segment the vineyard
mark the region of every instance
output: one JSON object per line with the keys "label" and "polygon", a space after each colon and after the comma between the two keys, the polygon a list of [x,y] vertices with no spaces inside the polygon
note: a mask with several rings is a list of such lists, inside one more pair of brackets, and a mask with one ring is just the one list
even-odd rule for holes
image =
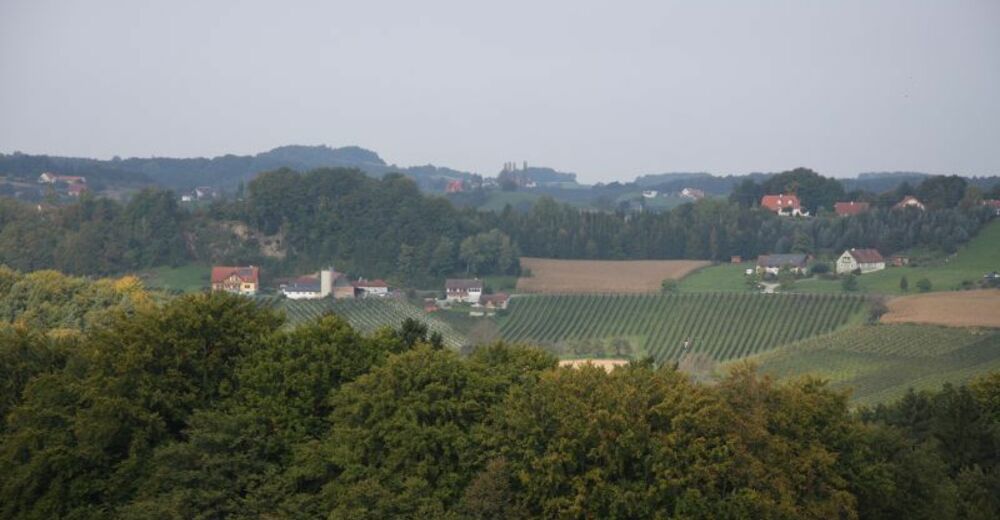
{"label": "vineyard", "polygon": [[884,324],[853,327],[822,336],[811,338],[753,358],[763,372],[782,378],[811,374],[829,380],[834,388],[850,388],[855,403],[869,404],[899,397],[910,387],[918,389],[938,387],[945,382],[960,383],[980,373],[1000,368],[1000,332],[989,329],[966,329],[914,324]]}
{"label": "vineyard", "polygon": [[677,360],[684,354],[684,342],[690,341],[689,351],[705,354],[718,361],[744,357],[768,349],[832,331],[852,321],[860,321],[866,307],[866,300],[858,296],[842,295],[796,295],[732,293],[678,293],[680,294],[520,296],[512,299],[509,310],[500,327],[501,336],[508,341],[554,345],[566,341],[620,337],[635,341],[641,353],[652,356],[656,361]]}
{"label": "vineyard", "polygon": [[406,302],[393,299],[368,298],[348,300],[327,299],[318,300],[305,300],[271,299],[265,303],[285,311],[289,321],[293,325],[314,319],[327,313],[334,313],[344,318],[356,329],[365,333],[370,333],[382,327],[398,327],[406,318],[413,318],[426,324],[431,332],[441,333],[447,345],[456,348],[464,344],[465,338],[446,323],[425,313],[419,308]]}

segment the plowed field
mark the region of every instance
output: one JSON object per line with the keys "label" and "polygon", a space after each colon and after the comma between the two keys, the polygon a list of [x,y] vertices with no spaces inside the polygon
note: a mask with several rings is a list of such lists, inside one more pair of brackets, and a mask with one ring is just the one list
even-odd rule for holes
{"label": "plowed field", "polygon": [[695,270],[711,264],[707,261],[677,260],[608,261],[543,259],[538,258],[521,258],[521,266],[531,271],[532,276],[518,279],[517,290],[523,292],[560,294],[579,293],[639,293],[660,291],[662,280],[669,279],[678,280]]}
{"label": "plowed field", "polygon": [[882,317],[884,323],[921,323],[968,327],[972,326],[989,327],[1000,327],[1000,290],[978,290],[931,293],[895,298],[888,303],[889,312]]}

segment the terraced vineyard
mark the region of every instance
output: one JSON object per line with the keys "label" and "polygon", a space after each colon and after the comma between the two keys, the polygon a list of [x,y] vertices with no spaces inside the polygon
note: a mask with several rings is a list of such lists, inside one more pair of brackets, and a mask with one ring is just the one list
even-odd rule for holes
{"label": "terraced vineyard", "polygon": [[500,328],[501,337],[509,341],[550,344],[576,339],[626,337],[638,339],[643,351],[658,361],[680,359],[685,340],[691,339],[691,352],[705,353],[718,361],[742,357],[831,331],[852,321],[859,321],[867,305],[862,297],[850,295],[793,295],[737,293],[680,293],[675,294],[623,295],[566,295],[554,296],[532,295],[514,297]]}
{"label": "terraced vineyard", "polygon": [[1000,332],[995,329],[967,329],[929,325],[901,324],[883,324],[853,327],[802,341],[750,359],[759,364],[762,372],[781,378],[812,374],[829,380],[834,388],[851,388],[855,404],[869,404],[900,397],[908,388],[923,389],[937,388],[945,382],[961,383],[978,374],[1000,368]]}
{"label": "terraced vineyard", "polygon": [[314,319],[326,313],[331,312],[344,318],[356,329],[365,333],[370,333],[382,327],[398,327],[406,318],[412,318],[427,324],[430,331],[441,333],[447,345],[457,349],[465,343],[465,338],[446,323],[427,314],[421,309],[404,301],[392,299],[363,298],[352,300],[336,300],[332,299],[310,300],[271,299],[264,303],[285,311],[289,321],[293,325]]}

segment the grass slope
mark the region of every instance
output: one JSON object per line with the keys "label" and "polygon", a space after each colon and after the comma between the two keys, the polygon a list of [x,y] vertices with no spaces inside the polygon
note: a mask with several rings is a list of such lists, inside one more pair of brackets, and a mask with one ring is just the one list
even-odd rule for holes
{"label": "grass slope", "polygon": [[191,263],[176,267],[162,266],[150,269],[140,275],[147,287],[171,292],[184,293],[199,292],[210,288],[210,267],[202,264]]}
{"label": "grass slope", "polygon": [[1000,331],[993,329],[968,329],[909,324],[882,324],[851,327],[805,340],[749,358],[753,362],[758,363],[761,371],[779,378],[789,378],[808,374],[828,379],[834,388],[850,388],[855,404],[872,404],[901,397],[909,388],[922,389],[936,388],[946,382],[961,383],[979,374],[1000,369]]}
{"label": "grass slope", "polygon": [[285,312],[290,324],[294,325],[314,319],[326,313],[334,313],[344,318],[356,329],[365,333],[370,333],[382,327],[398,328],[406,318],[412,318],[425,323],[431,332],[441,332],[447,345],[457,349],[466,343],[465,337],[445,322],[425,313],[422,309],[407,302],[393,299],[369,298],[346,300],[325,299],[311,300],[293,300],[281,298],[265,298],[263,302]]}
{"label": "grass slope", "polygon": [[545,344],[584,339],[627,338],[657,361],[676,360],[683,355],[682,346],[686,339],[692,340],[691,352],[704,353],[717,361],[738,358],[831,331],[850,323],[862,321],[866,306],[865,299],[855,296],[781,295],[710,293],[682,294],[617,295],[522,295],[512,299],[507,314],[500,322],[500,336],[509,341]]}

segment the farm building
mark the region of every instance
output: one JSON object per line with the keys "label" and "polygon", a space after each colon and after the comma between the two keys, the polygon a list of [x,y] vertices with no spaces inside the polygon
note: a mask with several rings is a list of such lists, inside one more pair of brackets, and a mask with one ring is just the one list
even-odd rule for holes
{"label": "farm building", "polygon": [[255,266],[213,266],[211,273],[211,287],[212,291],[223,291],[237,294],[252,295],[256,294],[259,289],[259,268]]}
{"label": "farm building", "polygon": [[476,279],[447,279],[445,284],[446,294],[446,300],[450,302],[455,302],[478,303],[483,293],[483,281]]}
{"label": "farm building", "polygon": [[983,205],[988,207],[993,210],[994,215],[1000,216],[1000,199],[988,199],[981,201]]}
{"label": "farm building", "polygon": [[446,186],[445,191],[447,193],[459,193],[464,191],[464,186],[462,180],[450,180]]}
{"label": "farm building", "polygon": [[86,184],[86,178],[81,176],[72,176],[58,175],[50,172],[46,172],[39,175],[38,183],[43,184],[54,184],[58,182],[63,182],[70,185],[81,184]]}
{"label": "farm building", "polygon": [[657,197],[659,191],[655,190],[644,190],[641,195],[645,198],[653,198]]}
{"label": "farm building", "polygon": [[869,273],[885,269],[886,264],[884,259],[877,249],[855,249],[853,248],[844,252],[838,259],[836,265],[836,273],[841,274],[851,273],[859,269],[861,273]]}
{"label": "farm building", "polygon": [[802,210],[799,198],[793,194],[781,194],[777,195],[766,195],[761,198],[761,206],[781,216],[808,216],[808,212]]}
{"label": "farm building", "polygon": [[699,200],[705,197],[704,191],[694,188],[685,188],[680,191],[680,196],[686,198],[693,200]]}
{"label": "farm building", "polygon": [[849,202],[836,202],[834,206],[835,212],[838,216],[851,216],[860,214],[868,211],[870,207],[869,203],[865,202],[847,201]]}
{"label": "farm building", "polygon": [[354,288],[344,273],[336,272],[332,267],[320,271],[319,276],[311,276],[301,277],[290,283],[280,286],[280,290],[288,299],[317,299],[326,297],[332,294],[336,299],[354,298]]}
{"label": "farm building", "polygon": [[921,211],[925,209],[925,205],[915,197],[911,196],[905,196],[900,202],[893,206],[893,209],[898,209],[915,208],[921,210]]}
{"label": "farm building", "polygon": [[777,275],[781,269],[786,267],[792,272],[798,274],[805,274],[808,258],[806,254],[772,254],[772,255],[760,255],[757,260],[756,272],[759,274],[768,274]]}
{"label": "farm building", "polygon": [[509,295],[505,293],[497,293],[495,294],[485,294],[481,296],[479,303],[488,309],[506,309],[509,299]]}
{"label": "farm building", "polygon": [[903,255],[894,255],[890,257],[890,264],[896,267],[901,267],[909,265],[910,261],[910,257]]}
{"label": "farm building", "polygon": [[372,280],[366,280],[362,279],[353,283],[355,290],[355,294],[360,297],[384,297],[389,295],[389,286],[385,281],[380,279]]}

